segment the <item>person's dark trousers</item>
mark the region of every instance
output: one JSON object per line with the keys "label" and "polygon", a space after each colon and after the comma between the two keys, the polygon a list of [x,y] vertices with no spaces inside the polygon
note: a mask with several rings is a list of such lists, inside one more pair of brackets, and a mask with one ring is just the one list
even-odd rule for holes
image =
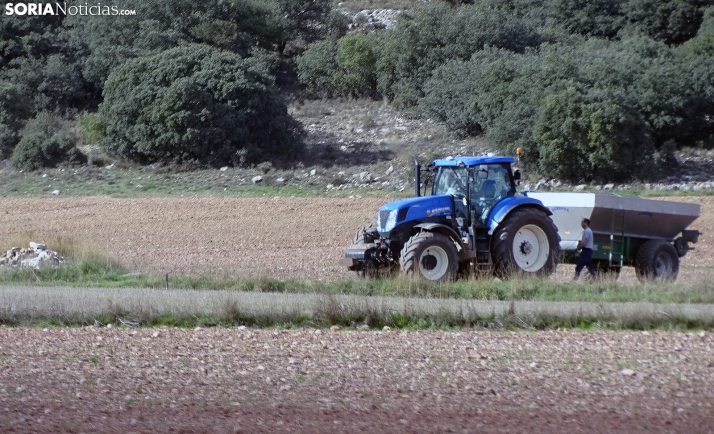
{"label": "person's dark trousers", "polygon": [[579,277],[582,270],[586,265],[590,273],[595,277],[596,275],[595,269],[592,260],[592,256],[593,252],[592,249],[587,248],[583,248],[579,256],[576,267],[575,274],[575,278]]}

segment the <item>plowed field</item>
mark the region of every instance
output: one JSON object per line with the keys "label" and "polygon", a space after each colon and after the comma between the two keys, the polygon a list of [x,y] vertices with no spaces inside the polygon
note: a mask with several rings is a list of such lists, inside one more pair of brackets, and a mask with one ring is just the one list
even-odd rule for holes
{"label": "plowed field", "polygon": [[[333,279],[349,277],[349,273],[338,263],[356,230],[369,223],[368,217],[376,215],[379,207],[391,199],[299,198],[155,198],[117,199],[101,197],[81,198],[0,198],[0,239],[30,231],[37,242],[54,233],[78,240],[87,240],[133,269],[140,271],[151,270],[162,274],[181,275],[233,275]],[[701,203],[701,216],[691,227],[704,232],[694,250],[682,259],[679,281],[714,277],[714,230],[714,197],[681,197],[666,200]],[[554,279],[570,278],[572,267],[564,264]],[[635,281],[634,272],[630,269],[623,271],[622,284]]]}

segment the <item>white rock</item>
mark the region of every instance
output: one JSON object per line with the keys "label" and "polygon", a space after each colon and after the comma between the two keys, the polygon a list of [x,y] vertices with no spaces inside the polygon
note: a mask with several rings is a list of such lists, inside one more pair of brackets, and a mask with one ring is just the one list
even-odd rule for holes
{"label": "white rock", "polygon": [[257,184],[261,182],[262,182],[263,179],[262,176],[255,176],[251,178],[251,180],[253,184]]}
{"label": "white rock", "polygon": [[387,175],[391,175],[389,174],[393,173],[394,169],[392,165],[390,165],[390,167],[386,170],[385,174]]}
{"label": "white rock", "polygon": [[47,248],[48,247],[44,244],[35,242],[30,242],[29,245],[29,247],[35,250],[46,250]]}
{"label": "white rock", "polygon": [[224,166],[220,168],[220,171],[226,171],[228,170],[228,166]]}
{"label": "white rock", "polygon": [[58,195],[60,194],[60,190],[55,190],[51,193],[54,195]]}
{"label": "white rock", "polygon": [[612,190],[614,188],[614,184],[610,183],[603,185],[603,190]]}
{"label": "white rock", "polygon": [[315,176],[316,174],[316,169],[312,169],[310,172],[310,176]]}
{"label": "white rock", "polygon": [[574,188],[574,191],[579,192],[580,192],[584,191],[587,186],[584,184],[580,184]]}

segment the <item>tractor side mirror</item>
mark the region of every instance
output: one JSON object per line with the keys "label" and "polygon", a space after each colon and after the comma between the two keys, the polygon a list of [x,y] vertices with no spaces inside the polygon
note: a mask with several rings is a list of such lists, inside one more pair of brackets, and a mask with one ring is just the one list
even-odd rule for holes
{"label": "tractor side mirror", "polygon": [[488,165],[483,164],[478,166],[478,178],[481,179],[487,179],[488,177]]}
{"label": "tractor side mirror", "polygon": [[516,185],[520,185],[521,183],[521,173],[519,169],[516,169],[513,174]]}

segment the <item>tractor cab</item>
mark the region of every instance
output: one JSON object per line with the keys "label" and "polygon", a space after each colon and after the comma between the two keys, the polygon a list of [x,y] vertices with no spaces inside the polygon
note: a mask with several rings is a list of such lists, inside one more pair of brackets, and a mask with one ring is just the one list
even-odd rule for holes
{"label": "tractor cab", "polygon": [[454,218],[461,219],[459,225],[463,227],[473,226],[487,228],[489,213],[499,201],[509,196],[514,196],[516,192],[516,184],[520,177],[520,172],[513,173],[511,165],[515,160],[509,157],[467,157],[455,158],[449,157],[445,159],[436,160],[429,169],[433,174],[432,195],[451,195],[454,199]]}

